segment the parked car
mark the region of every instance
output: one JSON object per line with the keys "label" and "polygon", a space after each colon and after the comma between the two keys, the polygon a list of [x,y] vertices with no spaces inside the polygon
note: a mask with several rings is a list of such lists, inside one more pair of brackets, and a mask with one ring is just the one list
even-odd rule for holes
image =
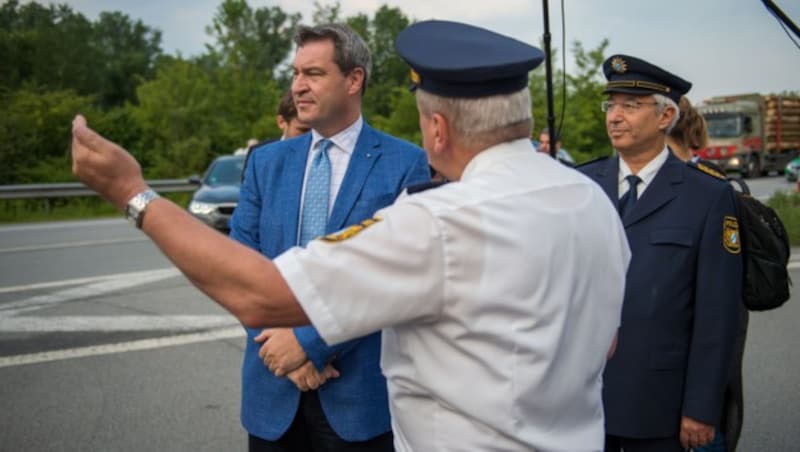
{"label": "parked car", "polygon": [[800,156],[790,161],[786,166],[784,170],[784,174],[788,182],[794,182],[798,180],[798,173],[800,170]]}
{"label": "parked car", "polygon": [[210,226],[226,234],[230,230],[229,223],[230,218],[238,202],[243,171],[246,155],[227,155],[216,158],[209,166],[201,180],[198,176],[191,176],[188,182],[201,185],[195,192],[188,207],[190,213]]}

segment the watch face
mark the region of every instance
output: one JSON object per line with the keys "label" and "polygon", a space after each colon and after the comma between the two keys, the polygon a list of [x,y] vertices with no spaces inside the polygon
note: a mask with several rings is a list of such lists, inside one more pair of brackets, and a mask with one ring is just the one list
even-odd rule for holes
{"label": "watch face", "polygon": [[126,207],[126,216],[137,228],[141,228],[142,220],[144,212],[148,204],[153,200],[158,198],[159,196],[154,190],[149,189],[133,197],[128,203]]}

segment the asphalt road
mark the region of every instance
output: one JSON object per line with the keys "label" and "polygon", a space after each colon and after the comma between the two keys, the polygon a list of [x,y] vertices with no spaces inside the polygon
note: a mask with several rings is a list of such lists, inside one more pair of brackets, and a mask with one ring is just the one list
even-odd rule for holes
{"label": "asphalt road", "polygon": [[[237,321],[190,285],[145,237],[121,219],[32,225],[0,226],[0,423],[0,451],[137,451],[146,450],[201,451],[246,450],[246,441],[238,421],[239,373],[244,337]],[[752,314],[745,357],[746,411],[740,451],[796,451],[800,442],[800,349],[795,346],[800,318],[800,295],[794,295],[787,305],[776,311]],[[755,196],[767,196],[776,189],[795,189],[779,177],[748,180]],[[800,282],[800,261],[790,264],[793,279]]]}

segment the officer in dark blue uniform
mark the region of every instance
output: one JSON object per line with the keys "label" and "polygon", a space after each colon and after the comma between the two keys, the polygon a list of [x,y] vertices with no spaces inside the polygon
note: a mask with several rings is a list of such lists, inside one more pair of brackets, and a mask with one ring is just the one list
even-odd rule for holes
{"label": "officer in dark blue uniform", "polygon": [[714,436],[714,425],[718,425],[731,353],[738,324],[738,307],[741,303],[742,265],[732,186],[678,160],[665,145],[666,134],[678,119],[678,99],[689,90],[692,84],[646,61],[618,54],[604,62],[608,99],[602,103],[608,134],[617,155],[584,164],[578,169],[598,182],[619,209],[632,252],[616,352],[608,362],[604,375],[604,405],[606,420],[606,450],[631,452],[678,451],[708,443]]}

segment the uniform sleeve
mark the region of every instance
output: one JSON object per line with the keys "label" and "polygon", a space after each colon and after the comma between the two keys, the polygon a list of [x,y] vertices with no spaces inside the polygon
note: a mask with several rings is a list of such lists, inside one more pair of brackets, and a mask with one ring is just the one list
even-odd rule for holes
{"label": "uniform sleeve", "polygon": [[728,379],[729,365],[738,329],[743,274],[741,255],[726,248],[724,235],[726,221],[735,218],[734,193],[727,184],[708,214],[699,246],[694,309],[694,322],[689,354],[683,405],[684,415],[706,423],[717,425],[723,404],[724,390]]}
{"label": "uniform sleeve", "polygon": [[231,230],[229,236],[235,240],[255,250],[260,252],[259,221],[261,210],[262,201],[258,183],[256,167],[258,159],[256,158],[255,151],[252,151],[246,160],[242,184],[241,184],[239,200],[230,221],[230,226]]}
{"label": "uniform sleeve", "polygon": [[[426,209],[412,202],[396,204],[378,213],[381,220],[365,228],[352,237],[335,241],[315,240],[304,249],[294,248],[276,258],[275,264],[313,324],[327,343],[334,344],[375,332],[387,327],[413,321],[425,321],[436,318],[440,314],[444,301],[445,283],[445,262],[440,228],[434,216]],[[358,231],[358,226],[348,232]]]}

